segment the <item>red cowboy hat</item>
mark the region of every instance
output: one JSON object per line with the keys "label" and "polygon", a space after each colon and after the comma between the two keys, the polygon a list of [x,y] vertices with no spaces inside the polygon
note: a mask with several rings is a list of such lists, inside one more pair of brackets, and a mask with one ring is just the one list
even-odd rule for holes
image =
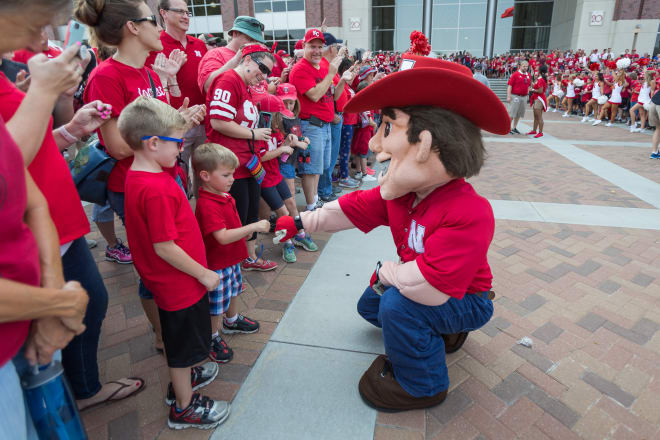
{"label": "red cowboy hat", "polygon": [[355,95],[344,107],[345,112],[354,113],[391,107],[397,108],[420,105],[440,107],[454,112],[464,117],[480,128],[496,134],[508,134],[510,130],[510,118],[506,108],[499,98],[486,86],[473,78],[470,69],[462,65],[444,60],[418,56],[406,53],[402,58],[400,71],[391,74],[367,87]]}

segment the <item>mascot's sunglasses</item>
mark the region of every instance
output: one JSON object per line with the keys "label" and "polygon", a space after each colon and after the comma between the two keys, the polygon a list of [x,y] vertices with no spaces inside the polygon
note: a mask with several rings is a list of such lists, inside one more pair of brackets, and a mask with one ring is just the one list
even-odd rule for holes
{"label": "mascot's sunglasses", "polygon": [[180,151],[182,151],[185,140],[184,138],[177,138],[162,136],[152,135],[154,136],[144,136],[140,139],[143,140],[147,140],[155,136],[156,137],[162,140],[175,142],[177,145]]}

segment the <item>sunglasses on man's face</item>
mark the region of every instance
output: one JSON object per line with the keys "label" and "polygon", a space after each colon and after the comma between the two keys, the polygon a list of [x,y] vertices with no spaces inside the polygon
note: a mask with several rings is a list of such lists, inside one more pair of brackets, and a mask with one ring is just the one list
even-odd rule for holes
{"label": "sunglasses on man's face", "polygon": [[186,17],[191,17],[192,15],[192,13],[190,11],[181,9],[174,8],[170,8],[168,9],[164,9],[167,11],[173,12],[178,14],[188,16]]}
{"label": "sunglasses on man's face", "polygon": [[132,19],[128,20],[135,23],[137,23],[148,21],[150,22],[155,26],[157,26],[157,19],[155,15],[150,15],[152,16],[147,17]]}
{"label": "sunglasses on man's face", "polygon": [[259,69],[264,75],[268,76],[271,74],[271,70],[264,64],[260,61],[255,59],[253,61],[258,65]]}

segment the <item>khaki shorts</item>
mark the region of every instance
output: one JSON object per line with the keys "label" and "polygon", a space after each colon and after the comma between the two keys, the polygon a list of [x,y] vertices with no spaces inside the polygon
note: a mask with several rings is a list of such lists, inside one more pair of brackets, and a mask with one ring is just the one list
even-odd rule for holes
{"label": "khaki shorts", "polygon": [[660,129],[660,106],[656,105],[651,102],[650,104],[651,108],[648,112],[648,121],[649,125],[655,126],[656,128]]}
{"label": "khaki shorts", "polygon": [[512,119],[524,117],[525,112],[526,102],[527,101],[526,97],[516,95],[512,95],[511,101],[509,104],[509,114]]}

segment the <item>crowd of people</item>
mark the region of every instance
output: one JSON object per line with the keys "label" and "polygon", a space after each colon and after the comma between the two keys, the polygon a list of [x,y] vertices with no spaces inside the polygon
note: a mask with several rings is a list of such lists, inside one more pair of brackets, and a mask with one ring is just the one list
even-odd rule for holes
{"label": "crowd of people", "polygon": [[[72,11],[68,1],[5,1],[0,8],[3,35],[0,83],[2,125],[0,129],[2,242],[0,300],[3,310],[0,379],[5,390],[0,403],[11,422],[0,427],[1,437],[25,438],[36,435],[29,410],[24,407],[20,379],[32,373],[32,366],[60,360],[80,411],[133,396],[146,387],[143,378],[129,377],[102,384],[96,354],[108,304],[108,292],[88,247],[95,245],[84,237],[91,229],[81,201],[83,181],[73,180],[68,160],[84,165],[91,151],[98,151],[113,166],[100,190],[94,187],[92,218],[106,242],[105,259],[120,264],[134,264],[140,277],[138,296],[155,335],[154,345],[166,358],[171,380],[165,400],[170,407],[168,423],[171,428],[214,427],[229,416],[229,403],[203,397],[197,390],[214,380],[221,364],[231,361],[234,353],[220,335],[258,332],[260,323],[239,313],[235,297],[245,290],[242,271],[273,271],[279,263],[262,258],[256,234],[272,231],[277,217],[299,215],[294,198],[298,178],[308,212],[336,199],[342,191],[376,179],[367,158],[368,144],[380,117],[372,112],[343,113],[343,106],[358,92],[387,73],[372,64],[372,60],[384,61],[382,54],[349,57],[340,39],[318,29],[310,29],[293,54],[271,51],[264,43],[263,24],[253,17],[236,17],[227,42],[208,34],[203,41],[187,34],[190,21],[189,5],[183,0],[162,0],[156,15],[143,0],[77,0]],[[88,27],[91,49],[74,40],[61,47],[48,40],[47,28],[64,23],[71,17]],[[319,248],[303,227],[281,246],[283,262],[296,262],[296,247],[311,253]],[[115,214],[126,228],[127,244],[115,232]],[[398,68],[393,58],[386,72]]]}
{"label": "crowd of people", "polygon": [[[97,191],[91,217],[106,241],[105,258],[119,264],[134,264],[140,277],[138,296],[155,335],[154,346],[166,356],[171,382],[164,400],[170,408],[168,423],[171,428],[214,427],[228,418],[230,404],[203,396],[197,390],[214,380],[221,364],[231,361],[234,353],[220,335],[258,332],[260,323],[239,313],[235,297],[245,290],[243,271],[274,271],[279,263],[265,259],[257,242],[258,233],[273,232],[277,218],[300,215],[294,199],[298,178],[308,212],[336,200],[341,192],[376,180],[369,158],[369,143],[383,116],[376,111],[344,112],[344,107],[358,92],[391,73],[411,67],[402,65],[401,54],[388,52],[348,54],[343,42],[323,29],[309,29],[292,54],[267,48],[262,25],[255,17],[238,16],[228,32],[229,42],[210,34],[201,39],[188,35],[191,14],[186,0],[161,0],[156,15],[143,0],[77,0],[71,12],[69,0],[9,0],[0,5],[1,40],[0,89],[0,208],[2,249],[0,253],[0,333],[0,382],[4,391],[0,403],[8,421],[0,426],[0,437],[22,438],[35,435],[29,413],[24,407],[19,378],[29,375],[33,365],[60,359],[80,411],[135,395],[146,387],[142,378],[126,378],[102,384],[96,355],[109,297],[84,235],[91,231],[80,197],[80,180],[75,185],[66,159],[98,150],[113,165],[104,184]],[[535,120],[532,136],[543,136],[543,115],[550,101],[568,117],[579,112],[597,123],[631,118],[631,131],[644,130],[658,115],[644,105],[656,97],[658,79],[648,62],[641,75],[635,71],[645,59],[630,54],[628,66],[610,65],[609,57],[585,66],[583,51],[570,57],[554,52],[515,60],[518,69],[510,75],[509,97],[514,134],[530,93]],[[72,17],[89,28],[91,50],[75,41],[60,48],[49,41],[45,30]],[[288,264],[296,262],[296,248],[315,253],[319,248],[303,227],[281,245],[282,259]],[[509,55],[502,62],[446,57],[492,76],[506,75]],[[127,244],[116,236],[115,214],[126,228]],[[653,157],[660,158],[655,130]]]}
{"label": "crowd of people", "polygon": [[[628,127],[630,132],[653,133],[650,159],[660,159],[658,148],[660,133],[656,128],[660,120],[658,109],[660,102],[660,74],[656,65],[646,58],[634,63],[635,58],[626,53],[617,59],[583,65],[584,59],[571,69],[560,69],[557,65],[555,51],[539,62],[534,57],[530,60],[518,59],[517,68],[508,79],[507,95],[512,123],[511,134],[521,134],[517,129],[518,122],[524,115],[527,101],[534,111],[534,125],[532,130],[525,135],[543,137],[543,115],[544,111],[561,112],[563,118],[581,117],[580,122],[611,127],[618,123]],[[597,50],[593,55],[598,56]]]}

